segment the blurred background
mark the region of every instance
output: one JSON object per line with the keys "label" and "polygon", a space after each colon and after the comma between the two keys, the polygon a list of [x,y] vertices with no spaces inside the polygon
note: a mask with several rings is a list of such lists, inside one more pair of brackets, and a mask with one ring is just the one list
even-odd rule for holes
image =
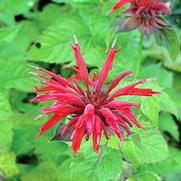
{"label": "blurred background", "polygon": [[[0,0],[0,180],[17,181],[97,181],[112,181],[116,180],[123,181],[157,181],[161,180],[168,181],[181,181],[181,57],[180,52],[181,26],[181,0],[172,1],[172,14],[164,17],[174,28],[174,33],[167,34],[163,46],[158,45],[155,41],[154,36],[145,39],[142,43],[140,34],[137,30],[127,33],[116,34],[113,30],[115,19],[124,8],[112,15],[106,15],[117,0],[5,0]],[[118,146],[118,140],[113,136],[106,147],[103,139],[101,149],[102,161],[99,155],[93,153],[91,141],[83,142],[78,156],[74,156],[69,143],[62,141],[49,142],[54,133],[56,126],[38,139],[36,137],[40,127],[49,117],[44,117],[37,121],[33,120],[40,112],[40,107],[50,103],[29,104],[29,100],[36,95],[32,87],[40,85],[36,78],[27,73],[34,70],[30,65],[41,66],[65,77],[73,75],[72,71],[66,68],[64,64],[75,65],[73,55],[69,43],[73,40],[72,36],[75,32],[78,37],[82,51],[90,72],[100,70],[111,42],[117,35],[118,39],[116,46],[122,49],[117,56],[107,82],[111,82],[115,76],[126,70],[132,70],[134,75],[119,85],[121,86],[139,78],[155,77],[159,80],[146,86],[162,91],[161,95],[148,98],[129,98],[142,104],[141,109],[135,113],[138,119],[145,127],[146,131],[133,128],[133,134]]]}

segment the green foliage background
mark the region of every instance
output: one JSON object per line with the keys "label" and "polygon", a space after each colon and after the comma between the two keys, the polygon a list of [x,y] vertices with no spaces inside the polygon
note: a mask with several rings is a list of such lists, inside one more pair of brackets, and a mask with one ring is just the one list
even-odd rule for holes
{"label": "green foliage background", "polygon": [[[167,17],[169,22],[174,24],[174,29],[164,33],[165,37],[155,43],[154,37],[145,40],[141,44],[141,37],[138,31],[127,33],[115,34],[111,27],[114,21],[116,13],[107,17],[108,12],[115,1],[111,0],[54,0],[50,1],[26,0],[0,0],[0,7],[0,180],[19,181],[84,181],[88,180],[97,181],[123,180],[132,181],[157,181],[161,179],[168,181],[181,181],[181,152],[180,148],[181,142],[181,60],[180,49],[181,27],[180,0],[175,0],[173,6],[173,14]],[[143,104],[141,110],[136,112],[137,117],[146,129],[146,131],[133,128],[133,134],[122,143],[120,142],[113,136],[106,147],[103,139],[101,149],[102,159],[92,151],[92,143],[84,141],[77,157],[73,155],[69,143],[61,142],[48,142],[54,132],[53,128],[38,139],[35,138],[41,124],[49,118],[43,118],[37,122],[32,120],[40,111],[41,104],[30,104],[29,99],[36,95],[31,86],[39,84],[27,73],[32,70],[30,64],[40,65],[65,77],[71,76],[72,72],[65,68],[64,64],[74,65],[74,59],[69,45],[75,32],[77,34],[84,56],[91,71],[98,71],[102,65],[111,42],[118,35],[117,47],[121,47],[121,51],[117,56],[107,82],[111,81],[115,76],[128,69],[132,70],[134,74],[130,79],[124,80],[123,85],[138,78],[155,77],[159,80],[155,83],[150,83],[145,86],[161,90],[161,95],[147,98],[130,98]],[[121,145],[119,149],[118,143]]]}

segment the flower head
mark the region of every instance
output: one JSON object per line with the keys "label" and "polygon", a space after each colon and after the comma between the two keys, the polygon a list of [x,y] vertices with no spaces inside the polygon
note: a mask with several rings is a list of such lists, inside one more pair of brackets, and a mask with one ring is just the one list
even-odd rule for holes
{"label": "flower head", "polygon": [[[118,89],[114,93],[113,90],[123,78],[131,74],[131,71],[127,71],[121,74],[113,80],[109,86],[105,87],[105,81],[112,66],[115,55],[118,53],[119,49],[116,49],[112,46],[104,63],[99,75],[95,73],[89,78],[86,64],[80,51],[80,47],[75,36],[75,44],[71,44],[75,56],[77,68],[72,69],[76,71],[76,75],[68,79],[66,79],[58,75],[43,68],[36,68],[39,70],[32,74],[39,76],[44,79],[43,83],[44,87],[34,87],[39,94],[30,101],[34,102],[54,100],[54,103],[49,107],[43,107],[41,116],[38,116],[38,118],[44,115],[50,114],[52,115],[46,123],[42,125],[41,129],[38,135],[39,136],[57,123],[63,118],[70,115],[70,120],[66,123],[61,123],[58,128],[54,137],[56,139],[61,139],[69,141],[72,141],[72,149],[75,154],[78,152],[81,142],[84,137],[88,140],[92,136],[94,152],[98,152],[99,150],[100,140],[103,133],[108,140],[111,134],[116,134],[122,142],[124,139],[123,130],[125,130],[129,136],[131,133],[130,128],[135,124],[138,128],[142,128],[141,124],[136,119],[132,111],[133,107],[137,108],[141,107],[139,103],[120,101],[115,98],[128,95],[139,96],[151,96],[154,94],[160,94],[150,89],[136,88],[140,84],[154,80],[155,79],[144,79]],[[83,81],[85,85],[85,89],[80,86],[79,81]]]}
{"label": "flower head", "polygon": [[125,18],[121,21],[119,26],[118,31],[130,31],[138,27],[140,31],[147,36],[149,36],[152,32],[159,31],[160,31],[166,27],[168,27],[168,24],[163,20],[162,15],[165,13],[170,13],[171,11],[169,7],[164,3],[160,0],[118,0],[118,1],[112,8],[110,12],[111,13],[117,10],[127,3],[131,3],[128,9],[124,12],[125,16]]}

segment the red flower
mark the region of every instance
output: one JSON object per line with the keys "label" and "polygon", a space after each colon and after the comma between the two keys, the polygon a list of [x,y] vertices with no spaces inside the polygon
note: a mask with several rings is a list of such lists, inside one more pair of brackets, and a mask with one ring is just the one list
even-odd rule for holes
{"label": "red flower", "polygon": [[[114,133],[119,137],[120,141],[124,141],[123,128],[129,136],[131,133],[130,128],[134,123],[138,128],[142,128],[141,124],[136,119],[132,111],[132,107],[140,108],[140,104],[131,102],[126,102],[115,99],[118,97],[129,95],[140,96],[151,96],[154,94],[160,94],[150,89],[137,88],[138,85],[146,82],[153,81],[153,79],[144,79],[119,89],[113,93],[113,90],[123,78],[131,74],[131,71],[127,71],[121,74],[116,78],[112,82],[108,87],[103,86],[111,68],[115,56],[119,50],[114,49],[112,45],[110,49],[106,60],[99,75],[93,72],[92,78],[89,78],[87,68],[84,60],[81,54],[79,45],[75,36],[75,45],[70,45],[73,49],[76,61],[76,64],[78,68],[74,69],[77,73],[72,79],[66,79],[54,73],[42,68],[36,68],[40,71],[32,74],[39,76],[44,79],[42,88],[35,87],[35,90],[40,94],[30,101],[34,102],[54,100],[55,102],[49,107],[42,107],[43,112],[41,116],[48,114],[53,114],[51,118],[42,126],[38,137],[52,127],[63,118],[70,115],[71,117],[68,123],[60,124],[56,132],[55,139],[62,139],[72,141],[72,148],[75,154],[78,152],[83,136],[88,140],[92,134],[92,136],[94,151],[98,153],[101,136],[103,133],[108,140],[110,135]],[[83,81],[86,87],[85,90],[79,85],[79,80]]]}
{"label": "red flower", "polygon": [[117,10],[124,5],[128,3],[130,3],[130,7],[124,12],[126,18],[123,19],[120,23],[119,28],[118,26],[118,31],[130,31],[138,27],[141,32],[147,36],[149,36],[152,32],[159,31],[163,29],[169,25],[162,19],[162,15],[165,13],[170,13],[171,11],[167,5],[162,2],[160,1],[162,0],[119,0],[112,8],[110,12],[111,13]]}

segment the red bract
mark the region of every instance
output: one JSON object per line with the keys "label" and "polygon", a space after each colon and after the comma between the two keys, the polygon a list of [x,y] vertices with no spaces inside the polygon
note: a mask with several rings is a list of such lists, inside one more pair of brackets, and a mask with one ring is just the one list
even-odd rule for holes
{"label": "red bract", "polygon": [[171,11],[167,5],[165,4],[160,0],[119,0],[112,8],[110,12],[111,13],[117,10],[127,3],[131,3],[128,9],[124,12],[125,17],[124,19],[120,21],[120,23],[118,27],[118,31],[130,31],[138,27],[140,31],[147,36],[149,36],[152,32],[157,31],[159,31],[169,26],[168,25],[163,19],[162,16],[165,13],[170,13]]}
{"label": "red bract", "polygon": [[[123,78],[131,74],[131,71],[127,71],[121,74],[116,78],[112,82],[108,87],[104,86],[107,77],[112,65],[115,56],[119,50],[114,49],[112,45],[110,49],[106,60],[99,75],[93,72],[92,78],[89,78],[86,64],[81,54],[79,45],[75,36],[75,44],[70,46],[73,48],[76,61],[77,68],[73,68],[77,75],[72,78],[66,79],[43,68],[36,68],[40,71],[32,74],[39,76],[45,80],[42,82],[44,86],[40,88],[35,86],[35,90],[40,94],[30,101],[34,102],[54,100],[55,102],[49,107],[42,107],[43,111],[40,117],[47,114],[52,114],[51,118],[42,126],[40,131],[39,136],[57,123],[63,118],[69,115],[71,117],[68,123],[64,123],[60,124],[53,139],[66,140],[72,141],[72,149],[75,154],[78,152],[81,142],[84,137],[88,140],[92,136],[94,152],[98,152],[102,133],[108,139],[111,134],[116,134],[122,142],[124,140],[123,129],[130,135],[131,133],[130,128],[134,123],[138,128],[142,128],[141,124],[136,119],[132,111],[132,107],[138,108],[140,107],[140,103],[126,102],[118,100],[115,98],[127,95],[140,96],[151,96],[154,94],[160,94],[150,89],[137,88],[138,85],[147,82],[155,80],[153,79],[144,79],[127,86],[120,88],[113,93],[113,90]],[[79,79],[85,83],[85,88],[82,88],[79,83]]]}

